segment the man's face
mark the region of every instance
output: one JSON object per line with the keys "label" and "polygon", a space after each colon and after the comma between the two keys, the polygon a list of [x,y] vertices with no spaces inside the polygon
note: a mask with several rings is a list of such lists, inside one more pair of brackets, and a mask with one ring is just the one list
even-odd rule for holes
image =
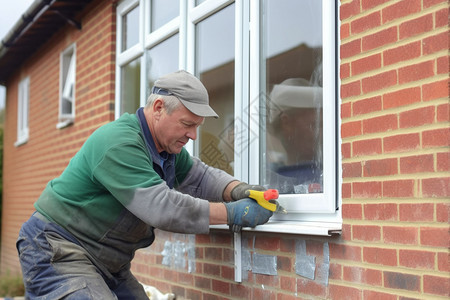
{"label": "man's face", "polygon": [[156,119],[153,135],[154,135],[156,146],[159,152],[165,151],[172,154],[177,154],[181,152],[182,148],[190,139],[195,140],[197,137],[197,129],[204,121],[204,117],[197,116],[191,112],[180,103],[180,107],[176,109],[169,115],[163,107]]}
{"label": "man's face", "polygon": [[309,161],[313,160],[318,142],[322,137],[322,122],[317,121],[318,114],[315,108],[294,109],[281,115],[281,128],[280,135],[282,143],[286,148],[287,152],[295,155],[298,164],[303,161]]}

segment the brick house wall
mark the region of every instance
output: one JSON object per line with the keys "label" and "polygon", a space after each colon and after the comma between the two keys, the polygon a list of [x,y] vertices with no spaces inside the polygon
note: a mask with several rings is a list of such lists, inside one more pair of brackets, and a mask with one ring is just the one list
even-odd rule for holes
{"label": "brick house wall", "polygon": [[[4,144],[3,215],[1,251],[1,271],[17,271],[19,267],[15,244],[21,224],[28,219],[34,210],[32,205],[37,199],[49,180],[59,175],[89,135],[102,124],[114,120],[115,43],[116,17],[113,2],[106,1],[95,1],[85,9],[81,17],[83,26],[81,32],[68,24],[57,33],[42,47],[35,52],[8,81],[7,88]],[[63,129],[55,129],[58,122],[60,53],[75,41],[77,49],[76,82],[76,117],[73,125]],[[30,76],[29,139],[27,143],[17,147],[13,146],[17,137],[17,114],[18,82],[27,76]]]}
{"label": "brick house wall", "polygon": [[[210,235],[185,235],[157,231],[157,238],[152,246],[138,251],[132,265],[133,272],[141,282],[155,286],[163,292],[173,291],[180,299],[444,299],[450,297],[449,234],[450,186],[449,168],[448,11],[448,2],[444,0],[340,0],[340,62],[342,186],[343,231],[341,236],[325,237],[285,234],[246,232],[242,234],[243,258],[242,283],[235,283],[233,235],[223,230],[212,230]],[[32,205],[49,179],[59,174],[90,133],[100,125],[113,120],[115,43],[115,7],[107,0],[96,1],[85,10],[82,32],[68,27],[61,31],[23,65],[8,83],[4,173],[4,207],[1,258],[1,270],[19,270],[14,244],[20,225],[33,211]],[[56,129],[58,103],[59,53],[76,40],[77,44],[76,118],[74,126],[61,130]],[[26,145],[14,148],[17,108],[17,85],[22,76],[30,76],[30,139]]]}

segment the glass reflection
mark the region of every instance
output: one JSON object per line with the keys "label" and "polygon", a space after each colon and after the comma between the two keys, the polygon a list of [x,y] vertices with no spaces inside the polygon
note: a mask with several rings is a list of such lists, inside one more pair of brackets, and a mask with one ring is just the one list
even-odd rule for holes
{"label": "glass reflection", "polygon": [[322,192],[322,175],[323,171],[322,160],[322,123],[322,38],[321,1],[311,0],[298,1],[294,0],[266,0],[264,4],[265,16],[263,20],[263,52],[265,71],[264,81],[266,98],[263,104],[267,113],[262,118],[262,124],[266,124],[266,128],[261,128],[261,136],[265,136],[263,151],[262,172],[262,180],[265,185],[271,188],[276,188],[282,193],[307,193]]}
{"label": "glass reflection", "polygon": [[146,81],[147,85],[146,90],[146,98],[150,95],[151,89],[155,81],[161,76],[178,70],[179,62],[179,36],[180,35],[176,34],[171,37],[160,43],[147,51],[146,59],[147,75]]}
{"label": "glass reflection", "polygon": [[197,6],[206,1],[208,0],[196,0],[196,4]]}
{"label": "glass reflection", "polygon": [[179,8],[180,0],[152,0],[150,3],[150,24],[151,27],[149,32],[153,32],[179,15]]}
{"label": "glass reflection", "polygon": [[139,58],[131,62],[121,68],[121,82],[122,86],[121,88],[120,115],[126,112],[131,113],[135,113],[137,109],[140,105],[140,60]]}
{"label": "glass reflection", "polygon": [[208,91],[211,106],[221,118],[217,119],[211,118],[206,118],[203,126],[200,127],[199,136],[199,157],[207,164],[224,170],[230,174],[233,174],[234,152],[234,53],[235,49],[234,36],[234,4],[232,4],[197,24],[196,29],[196,72]]}
{"label": "glass reflection", "polygon": [[121,51],[125,51],[139,42],[139,6],[137,6],[122,17],[122,47]]}

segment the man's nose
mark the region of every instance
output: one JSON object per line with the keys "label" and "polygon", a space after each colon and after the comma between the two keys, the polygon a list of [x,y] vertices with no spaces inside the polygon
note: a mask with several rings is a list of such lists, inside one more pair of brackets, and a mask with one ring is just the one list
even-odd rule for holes
{"label": "man's nose", "polygon": [[197,136],[197,128],[195,127],[196,128],[191,128],[187,131],[186,135],[189,139],[196,140]]}

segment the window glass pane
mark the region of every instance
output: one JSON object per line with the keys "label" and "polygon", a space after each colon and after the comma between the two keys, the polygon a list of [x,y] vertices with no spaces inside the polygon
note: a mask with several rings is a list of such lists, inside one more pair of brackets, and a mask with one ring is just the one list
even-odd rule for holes
{"label": "window glass pane", "polygon": [[263,76],[262,82],[263,92],[266,96],[261,106],[266,108],[261,120],[262,154],[262,183],[268,186],[279,189],[280,193],[293,193],[300,194],[318,192],[322,192],[322,175],[323,171],[322,146],[322,136],[323,122],[322,109],[323,105],[322,96],[322,6],[321,1],[313,0],[264,0],[264,6],[262,38]]}
{"label": "window glass pane", "polygon": [[179,35],[177,34],[155,46],[147,51],[147,59],[146,63],[147,69],[147,77],[146,98],[149,96],[154,83],[160,76],[179,70]]}
{"label": "window glass pane", "polygon": [[120,115],[126,112],[131,113],[135,113],[140,106],[140,58],[139,58],[131,62],[121,68],[121,86],[120,93],[121,91],[120,104]]}
{"label": "window glass pane", "polygon": [[179,0],[152,0],[150,7],[150,27],[151,25],[150,31],[152,32],[156,30],[179,15]]}
{"label": "window glass pane", "polygon": [[18,144],[25,142],[28,138],[28,128],[29,94],[29,78],[26,78],[19,83],[18,92],[18,106],[17,141]]}
{"label": "window glass pane", "polygon": [[65,72],[63,79],[63,84],[61,104],[61,114],[68,115],[72,114],[72,106],[74,93],[75,77],[75,54],[72,49],[72,52],[66,53],[63,57],[63,64],[62,71]]}
{"label": "window glass pane", "polygon": [[23,99],[22,97],[23,108],[22,112],[23,116],[22,130],[24,130],[24,133],[27,137],[28,133],[27,132],[28,128],[28,124],[29,104],[29,80],[28,78],[24,81],[23,88]]}
{"label": "window glass pane", "polygon": [[139,42],[139,6],[137,6],[131,10],[126,14],[122,18],[122,52],[133,46]]}
{"label": "window glass pane", "polygon": [[199,156],[206,163],[210,165],[224,170],[233,175],[234,147],[234,55],[235,50],[234,35],[234,19],[234,3],[197,24],[196,29],[196,72],[208,91],[211,106],[221,118],[217,119],[211,118],[206,118],[203,126],[200,127],[199,136]]}

